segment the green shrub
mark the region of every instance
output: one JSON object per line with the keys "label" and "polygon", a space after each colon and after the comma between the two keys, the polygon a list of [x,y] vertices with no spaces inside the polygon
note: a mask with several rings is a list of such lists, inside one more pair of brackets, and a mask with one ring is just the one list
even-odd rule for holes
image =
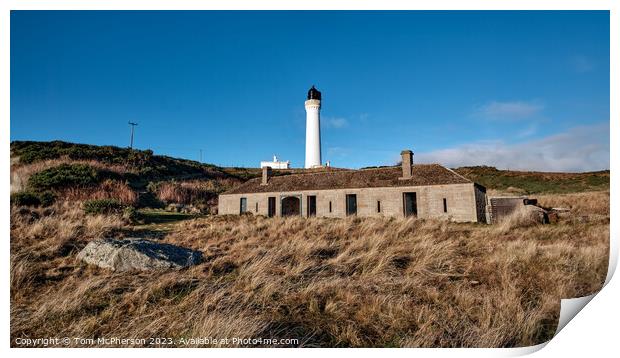
{"label": "green shrub", "polygon": [[132,206],[128,206],[123,209],[123,218],[130,221],[132,223],[139,223],[142,217],[138,211]]}
{"label": "green shrub", "polygon": [[13,193],[10,197],[10,201],[12,205],[21,206],[38,206],[42,204],[39,198],[36,194],[29,192],[19,192],[17,193]]}
{"label": "green shrub", "polygon": [[88,200],[83,203],[83,208],[86,214],[105,214],[118,213],[122,212],[124,207],[119,200],[115,199],[96,199],[92,200]]}
{"label": "green shrub", "polygon": [[41,205],[45,207],[50,206],[56,201],[56,196],[53,192],[49,191],[46,191],[39,194],[39,199],[41,203]]}
{"label": "green shrub", "polygon": [[161,182],[159,182],[149,181],[146,187],[146,190],[152,193],[156,193],[159,187]]}
{"label": "green shrub", "polygon": [[138,198],[138,204],[137,202],[138,207],[160,208],[164,208],[165,207],[165,203],[164,203],[160,200],[159,200],[155,194],[149,191],[145,192],[147,193],[141,193]]}
{"label": "green shrub", "polygon": [[157,170],[152,167],[145,167],[140,169],[138,174],[142,177],[150,178],[155,177],[157,177],[159,173],[158,174]]}
{"label": "green shrub", "polygon": [[32,191],[39,192],[55,189],[60,189],[75,186],[89,186],[97,184],[101,179],[96,169],[88,165],[82,164],[63,164],[56,167],[49,168],[34,174],[29,178],[27,187]]}
{"label": "green shrub", "polygon": [[41,206],[45,207],[50,206],[55,202],[56,198],[55,194],[49,191],[44,192],[40,193],[29,192],[20,192],[11,194],[11,204],[19,206]]}

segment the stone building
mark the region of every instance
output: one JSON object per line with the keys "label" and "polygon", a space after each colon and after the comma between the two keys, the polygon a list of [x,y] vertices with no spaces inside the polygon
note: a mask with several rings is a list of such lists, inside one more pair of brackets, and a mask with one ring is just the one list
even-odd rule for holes
{"label": "stone building", "polygon": [[272,176],[271,168],[263,168],[262,178],[252,179],[241,185],[220,195],[218,205],[218,214],[236,214],[249,213],[268,216],[345,217],[350,215],[365,216],[383,216],[402,217],[413,216],[421,218],[445,218],[460,222],[486,222],[485,214],[486,204],[486,189],[449,169],[437,164],[413,164],[413,154],[409,149],[401,152],[402,160],[401,166],[354,170],[328,169],[301,174]]}

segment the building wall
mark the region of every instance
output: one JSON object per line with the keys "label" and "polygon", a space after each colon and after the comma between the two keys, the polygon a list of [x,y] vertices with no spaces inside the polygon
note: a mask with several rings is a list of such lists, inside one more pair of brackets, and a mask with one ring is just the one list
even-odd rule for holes
{"label": "building wall", "polygon": [[[346,194],[357,194],[357,216],[385,216],[404,217],[403,192],[416,192],[418,218],[449,218],[455,221],[466,222],[475,222],[479,220],[476,196],[473,182],[463,184],[435,185],[429,186],[369,188],[353,189],[341,189],[310,191],[301,191],[266,193],[228,194],[219,196],[218,214],[240,214],[240,201],[241,197],[246,197],[248,211],[254,214],[267,215],[268,205],[268,197],[276,197],[276,216],[281,216],[281,198],[288,196],[302,196],[302,216],[307,216],[307,196],[312,195],[317,196],[316,205],[317,216],[324,217],[346,217]],[[443,198],[447,200],[447,214],[443,210]],[[377,212],[377,201],[380,201],[381,212]],[[330,201],[332,208],[330,213],[329,208]]]}
{"label": "building wall", "polygon": [[289,169],[290,167],[290,162],[288,161],[262,161],[261,160],[260,165],[261,168],[266,167],[270,167],[273,169]]}
{"label": "building wall", "polygon": [[524,205],[524,200],[528,198],[524,196],[520,196],[516,197],[491,197],[488,199],[489,203],[489,214],[490,223],[496,223],[500,221],[514,212],[519,207]]}

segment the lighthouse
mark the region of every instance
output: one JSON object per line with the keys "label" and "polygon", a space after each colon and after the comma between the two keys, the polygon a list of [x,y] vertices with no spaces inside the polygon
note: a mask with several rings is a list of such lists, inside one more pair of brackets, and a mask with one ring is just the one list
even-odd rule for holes
{"label": "lighthouse", "polygon": [[321,92],[316,89],[314,86],[308,91],[307,98],[305,102],[306,118],[306,143],[305,168],[321,167],[321,152],[320,129]]}

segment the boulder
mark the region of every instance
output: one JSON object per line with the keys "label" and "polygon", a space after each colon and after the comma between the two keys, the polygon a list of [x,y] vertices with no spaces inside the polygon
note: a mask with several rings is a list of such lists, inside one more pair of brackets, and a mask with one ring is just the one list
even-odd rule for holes
{"label": "boulder", "polygon": [[525,205],[525,209],[529,212],[531,219],[535,221],[536,222],[544,224],[548,224],[549,222],[546,210],[538,206],[532,205]]}
{"label": "boulder", "polygon": [[78,259],[90,264],[117,271],[126,271],[135,270],[146,271],[155,270],[178,269],[198,264],[201,260],[202,256],[201,252],[169,244],[160,243],[138,238],[116,239],[107,238],[90,242],[78,255]]}

